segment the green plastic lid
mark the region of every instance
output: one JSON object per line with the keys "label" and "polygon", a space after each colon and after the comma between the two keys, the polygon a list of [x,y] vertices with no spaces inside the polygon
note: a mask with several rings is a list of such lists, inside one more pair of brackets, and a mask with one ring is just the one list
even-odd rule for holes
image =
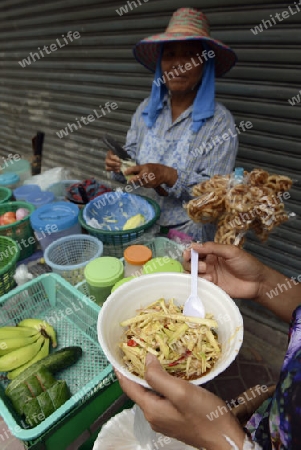
{"label": "green plastic lid", "polygon": [[123,276],[124,272],[124,267],[122,261],[115,257],[99,257],[87,264],[84,273],[85,278],[88,284],[95,287],[103,287],[112,286],[116,284]]}
{"label": "green plastic lid", "polygon": [[129,281],[135,278],[136,277],[127,277],[125,278],[124,278],[117,282],[113,287],[111,291],[112,294],[118,287],[119,287]]}
{"label": "green plastic lid", "polygon": [[143,266],[143,274],[149,274],[161,272],[172,272],[183,273],[183,268],[182,264],[178,261],[170,258],[166,256],[162,257],[160,257],[154,258],[148,262]]}
{"label": "green plastic lid", "polygon": [[14,172],[18,174],[22,172],[25,172],[31,170],[31,166],[29,161],[25,159],[21,159],[15,160],[11,159],[7,165],[4,169],[4,172]]}

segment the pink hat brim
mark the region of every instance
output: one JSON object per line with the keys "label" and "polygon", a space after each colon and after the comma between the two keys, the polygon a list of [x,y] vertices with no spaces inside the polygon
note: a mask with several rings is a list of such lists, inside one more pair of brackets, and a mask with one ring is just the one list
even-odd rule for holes
{"label": "pink hat brim", "polygon": [[[134,55],[137,61],[151,71],[155,73],[157,60],[160,52],[160,45],[166,42],[194,40],[205,41],[215,54],[215,73],[216,77],[221,77],[231,69],[237,63],[237,56],[233,50],[218,40],[203,36],[186,36],[182,33],[174,34],[176,33],[160,33],[162,34],[155,35],[142,40],[136,44],[133,50]],[[206,60],[200,55],[203,61]]]}

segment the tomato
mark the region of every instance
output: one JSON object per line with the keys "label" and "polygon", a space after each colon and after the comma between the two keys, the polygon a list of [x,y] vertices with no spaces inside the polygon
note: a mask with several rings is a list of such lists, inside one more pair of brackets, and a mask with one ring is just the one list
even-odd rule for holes
{"label": "tomato", "polygon": [[129,339],[127,342],[127,345],[131,347],[136,347],[138,345],[133,339]]}
{"label": "tomato", "polygon": [[184,355],[180,357],[180,358],[173,362],[168,364],[169,367],[172,367],[180,363],[185,361],[189,355],[191,355],[192,352],[188,350],[187,350]]}
{"label": "tomato", "polygon": [[5,225],[11,224],[15,222],[16,222],[16,214],[13,212],[6,212],[6,213],[2,215],[2,224]]}

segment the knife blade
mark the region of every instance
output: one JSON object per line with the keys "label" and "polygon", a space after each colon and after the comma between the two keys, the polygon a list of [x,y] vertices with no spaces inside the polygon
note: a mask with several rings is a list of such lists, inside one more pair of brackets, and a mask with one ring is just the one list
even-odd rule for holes
{"label": "knife blade", "polygon": [[[112,136],[108,134],[107,134],[102,137],[102,142],[103,140],[104,144],[108,146],[113,152],[116,155],[122,160],[128,161],[132,159],[130,156]],[[159,186],[153,189],[157,192],[158,196],[168,196],[168,194],[165,189],[161,186]]]}
{"label": "knife blade", "polygon": [[102,137],[102,141],[121,159],[126,160],[130,160],[131,158],[130,156],[116,140],[110,135],[107,134]]}

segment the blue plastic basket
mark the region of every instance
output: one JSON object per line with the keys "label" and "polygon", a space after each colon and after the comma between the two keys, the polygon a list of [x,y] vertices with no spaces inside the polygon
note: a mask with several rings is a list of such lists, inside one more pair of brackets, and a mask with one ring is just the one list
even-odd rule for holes
{"label": "blue plastic basket", "polygon": [[155,217],[155,211],[151,204],[143,197],[127,193],[115,191],[113,192],[105,193],[89,202],[85,207],[83,211],[83,217],[86,222],[90,219],[96,219],[104,231],[122,231],[124,225],[129,218],[138,214],[143,214],[146,223],[150,221]]}
{"label": "blue plastic basket", "polygon": [[58,349],[70,346],[80,346],[83,351],[82,357],[73,365],[61,372],[59,378],[66,381],[71,393],[71,398],[41,423],[35,427],[26,429],[22,420],[15,412],[9,400],[5,395],[4,391],[9,381],[4,379],[4,373],[0,378],[0,407],[1,415],[12,433],[15,437],[24,441],[33,440],[43,434],[77,405],[84,403],[86,398],[93,392],[97,392],[101,383],[112,370],[98,343],[97,330],[97,317],[101,308],[58,275],[52,273],[43,275],[15,289],[9,293],[1,297],[0,306],[0,326],[14,325],[26,318],[41,318],[52,324],[56,330],[58,342]]}
{"label": "blue plastic basket", "polygon": [[[98,238],[105,244],[121,246],[140,237],[145,231],[153,226],[160,216],[160,207],[155,201],[149,198],[131,194],[115,192],[106,193],[95,199],[90,202],[79,215],[79,221],[83,227],[87,230],[89,234]],[[143,225],[130,230],[124,230],[122,229],[127,220],[137,214],[141,214],[145,217],[146,221]],[[95,228],[87,224],[87,219],[94,219],[103,225],[103,229]],[[112,217],[105,221],[104,218]],[[108,220],[112,220],[111,226]]]}
{"label": "blue plastic basket", "polygon": [[75,285],[84,279],[84,270],[87,264],[94,259],[100,257],[103,252],[103,243],[95,237],[81,234],[75,234],[56,240],[47,247],[44,254],[45,262],[52,270],[54,272],[60,275],[70,283]]}

